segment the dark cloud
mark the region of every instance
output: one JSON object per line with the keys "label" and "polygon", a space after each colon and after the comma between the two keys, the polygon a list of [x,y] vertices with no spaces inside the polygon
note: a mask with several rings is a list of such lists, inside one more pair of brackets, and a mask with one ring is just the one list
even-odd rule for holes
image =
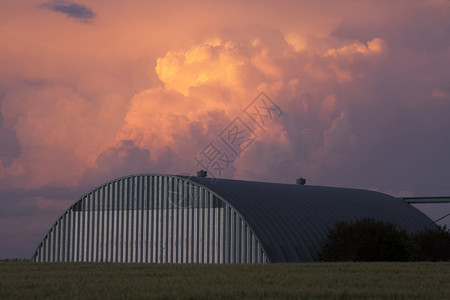
{"label": "dark cloud", "polygon": [[16,158],[20,155],[21,151],[19,143],[16,136],[14,132],[3,127],[2,123],[3,119],[3,116],[0,111],[0,140],[2,141],[2,145],[0,148],[0,163],[5,167],[10,167],[14,158]]}
{"label": "dark cloud", "polygon": [[392,47],[397,47],[411,51],[429,53],[445,51],[450,47],[450,39],[447,34],[450,30],[450,22],[447,21],[450,8],[425,6],[420,9],[416,8],[405,9],[394,18],[390,18],[375,16],[364,19],[352,18],[343,20],[341,24],[333,31],[332,35],[336,37],[349,39],[368,40],[374,37],[381,35],[386,42]]}
{"label": "dark cloud", "polygon": [[88,7],[84,5],[68,2],[54,1],[50,3],[46,3],[39,5],[40,8],[44,8],[67,15],[67,16],[84,22],[88,22],[96,16],[96,13],[94,12]]}
{"label": "dark cloud", "polygon": [[[322,6],[314,13],[299,1],[298,9],[258,3],[260,10],[240,9],[233,3],[228,11],[199,7],[189,8],[195,14],[179,19],[179,2],[158,10],[146,0],[131,5],[136,11],[126,11],[129,1],[112,6],[100,0],[95,7],[108,7],[105,21],[120,26],[119,32],[103,25],[85,51],[77,51],[80,40],[73,37],[53,48],[45,46],[49,37],[60,39],[59,31],[52,32],[54,24],[36,18],[28,22],[15,22],[22,31],[3,48],[0,57],[0,100],[3,104],[0,119],[0,241],[0,257],[29,257],[44,233],[64,210],[92,188],[117,177],[140,173],[191,174],[198,170],[193,158],[211,142],[220,140],[219,135],[235,117],[244,115],[242,111],[260,89],[266,93],[286,112],[263,131],[259,129],[256,141],[237,157],[226,177],[241,179],[294,183],[297,177],[305,177],[308,184],[368,188],[399,196],[448,196],[450,192],[450,161],[447,156],[450,145],[450,70],[449,5],[429,5],[422,1],[403,3],[366,2],[352,12],[353,5],[329,12]],[[80,22],[88,23],[96,18],[96,13],[85,5],[63,0],[41,0],[40,8],[59,13]],[[36,38],[30,39],[27,33],[34,33],[30,24],[41,27]],[[434,221],[449,212],[447,207],[437,210]],[[152,85],[147,87],[147,68],[159,68],[150,74]],[[106,43],[112,33],[123,35]],[[303,11],[310,15],[311,21],[302,17]],[[233,24],[229,23],[229,12],[233,12]],[[192,43],[212,37],[210,42]],[[265,20],[258,28],[256,20]],[[134,18],[122,19],[123,14]]]}
{"label": "dark cloud", "polygon": [[32,253],[42,237],[44,233],[48,230],[58,217],[86,192],[84,188],[76,187],[54,187],[47,186],[35,189],[8,188],[0,190],[0,229],[0,240],[5,241],[0,244],[0,258],[31,258]]}
{"label": "dark cloud", "polygon": [[166,147],[163,155],[156,161],[151,160],[150,150],[142,149],[135,145],[134,141],[128,140],[120,140],[116,146],[107,148],[96,158],[96,167],[87,169],[80,180],[80,185],[85,187],[87,189],[92,188],[109,180],[126,175],[144,173],[154,173],[163,172],[169,168],[174,158],[174,154],[170,148]]}
{"label": "dark cloud", "polygon": [[62,214],[62,212],[70,206],[70,204],[81,198],[87,191],[85,187],[79,186],[55,187],[46,186],[35,189],[7,188],[0,190],[0,218],[19,216],[26,216],[28,217],[48,213],[52,215]]}

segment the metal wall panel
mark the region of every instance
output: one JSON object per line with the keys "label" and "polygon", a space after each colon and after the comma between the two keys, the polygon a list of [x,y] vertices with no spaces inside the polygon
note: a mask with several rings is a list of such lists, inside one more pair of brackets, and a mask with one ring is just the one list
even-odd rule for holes
{"label": "metal wall panel", "polygon": [[261,263],[269,262],[264,250],[248,225],[232,207],[209,190],[182,178],[162,175],[138,175],[125,177],[109,182],[85,195],[65,212],[52,227],[42,241],[36,251],[33,260],[38,262],[51,261],[127,262],[188,263]]}

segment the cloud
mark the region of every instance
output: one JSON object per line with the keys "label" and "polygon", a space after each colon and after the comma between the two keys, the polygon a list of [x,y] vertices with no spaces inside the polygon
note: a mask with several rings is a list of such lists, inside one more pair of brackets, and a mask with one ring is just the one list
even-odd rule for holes
{"label": "cloud", "polygon": [[[20,248],[32,247],[1,228],[19,228],[17,234],[27,240],[35,233],[40,238],[70,201],[89,189],[106,181],[126,174],[149,172],[195,174],[198,168],[193,158],[212,142],[221,142],[220,133],[238,117],[252,129],[258,138],[235,159],[226,177],[291,183],[301,176],[310,184],[370,188],[398,195],[407,191],[415,195],[448,195],[450,179],[448,153],[450,139],[449,70],[449,6],[437,1],[385,3],[367,1],[357,6],[345,1],[333,6],[327,1],[240,2],[122,1],[112,5],[107,1],[95,1],[95,9],[79,3],[66,1],[46,1],[41,7],[82,22],[95,21],[97,11],[102,17],[101,22],[92,22],[89,28],[73,22],[60,22],[32,6],[27,7],[9,0],[0,2],[0,17],[8,30],[3,32],[0,47],[0,192],[1,200],[0,236],[17,246],[0,249],[0,258]],[[262,130],[243,111],[262,90],[284,111]]]}
{"label": "cloud", "polygon": [[41,4],[37,7],[48,9],[60,13],[64,14],[69,17],[84,22],[88,22],[96,16],[96,13],[86,6],[82,4],[79,4],[66,1],[62,1],[54,0],[53,2]]}
{"label": "cloud", "polygon": [[[68,208],[68,205],[76,200],[77,197],[81,197],[86,191],[79,187],[54,187],[47,186],[36,189],[31,189],[7,188],[0,190],[0,211],[0,217],[22,216],[33,215],[40,210],[51,210],[53,214],[59,212]],[[36,199],[40,199],[37,202]]]}
{"label": "cloud", "polygon": [[152,171],[151,157],[150,152],[146,149],[141,149],[135,146],[133,141],[129,140],[121,140],[114,146],[109,147],[99,154],[95,163],[95,167],[91,167],[87,168],[82,177],[79,183],[83,186],[90,186],[91,188],[95,185],[111,180],[115,178],[136,173],[148,173]]}
{"label": "cloud", "polygon": [[244,84],[242,76],[242,68],[249,64],[248,59],[239,52],[239,47],[231,41],[225,42],[218,40],[204,42],[187,50],[169,51],[164,57],[157,59],[156,72],[167,89],[172,89],[178,91],[186,96],[189,92],[189,88],[204,85],[210,85],[215,83],[239,89],[239,85]]}
{"label": "cloud", "polygon": [[48,186],[37,189],[19,189],[5,188],[0,191],[0,238],[3,242],[0,245],[0,255],[2,259],[7,258],[31,258],[34,250],[40,240],[55,221],[67,208],[86,192],[85,187],[53,187]]}
{"label": "cloud", "polygon": [[383,40],[379,38],[375,38],[372,40],[367,42],[367,46],[362,43],[358,41],[354,42],[350,44],[337,49],[329,49],[325,55],[326,56],[336,57],[341,56],[346,56],[358,54],[367,55],[375,54],[383,52],[386,46]]}
{"label": "cloud", "polygon": [[14,187],[36,188],[50,184],[71,185],[76,183],[85,169],[93,164],[98,154],[110,145],[114,144],[117,131],[122,124],[125,104],[123,97],[116,94],[107,94],[94,100],[87,96],[64,86],[56,84],[52,85],[26,87],[16,91],[10,91],[4,98],[0,108],[4,116],[4,127],[15,132],[21,151],[20,156],[16,157],[9,168],[5,168],[3,173],[22,179],[15,181]]}
{"label": "cloud", "polygon": [[2,141],[2,146],[0,149],[0,159],[2,167],[10,167],[14,159],[21,155],[21,151],[20,146],[14,131],[13,130],[9,130],[3,127],[3,116],[0,110],[0,141]]}
{"label": "cloud", "polygon": [[366,40],[381,33],[383,34],[383,39],[392,47],[402,48],[403,51],[410,51],[427,53],[446,51],[450,44],[450,39],[445,38],[445,32],[450,31],[450,25],[448,21],[448,15],[450,11],[450,7],[448,3],[440,5],[438,1],[417,1],[412,6],[407,8],[398,3],[393,7],[385,3],[377,3],[376,7],[371,7],[374,3],[367,5],[370,9],[384,11],[383,15],[365,12],[367,13],[355,14],[341,21],[333,30],[332,35],[341,38],[355,38],[359,40]]}
{"label": "cloud", "polygon": [[448,93],[446,91],[438,90],[437,89],[432,91],[431,96],[435,98],[445,99],[447,97]]}

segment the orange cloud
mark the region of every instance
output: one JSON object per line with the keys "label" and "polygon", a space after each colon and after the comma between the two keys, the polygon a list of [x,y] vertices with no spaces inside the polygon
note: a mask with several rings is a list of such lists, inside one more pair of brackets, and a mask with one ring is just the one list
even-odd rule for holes
{"label": "orange cloud", "polygon": [[[2,177],[12,176],[25,185],[68,184],[79,179],[87,168],[95,168],[97,164],[104,165],[98,158],[103,153],[111,154],[110,148],[125,149],[122,141],[133,141],[133,147],[149,151],[149,160],[156,161],[170,149],[174,160],[193,156],[232,121],[260,91],[264,91],[279,102],[288,119],[267,129],[258,142],[263,150],[278,144],[290,148],[283,155],[295,158],[295,143],[289,139],[303,139],[308,142],[309,154],[301,159],[308,160],[313,152],[325,144],[326,132],[349,102],[341,90],[369,78],[375,65],[381,65],[391,49],[392,37],[370,25],[378,21],[373,16],[374,9],[390,13],[390,5],[368,2],[355,8],[351,5],[327,5],[309,2],[264,2],[183,3],[174,1],[155,4],[143,1],[117,3],[115,7],[100,1],[87,6],[97,14],[91,24],[75,22],[51,11],[22,6],[7,1],[1,4],[0,15],[8,30],[2,29],[0,48],[0,78],[15,86],[6,90],[1,110],[7,128],[15,132],[22,151],[10,167],[1,169]],[[343,34],[346,22],[365,25],[358,34]],[[392,14],[382,13],[379,22],[392,19]],[[243,161],[235,163],[239,172],[245,169]],[[435,91],[432,97],[441,97]],[[247,152],[254,154],[259,148]]]}
{"label": "orange cloud", "polygon": [[[3,212],[14,213],[10,206],[15,206],[19,212],[33,202],[41,209],[29,220],[46,231],[49,225],[35,215],[45,216],[47,223],[53,222],[61,208],[46,187],[58,187],[65,196],[73,185],[78,185],[78,191],[111,178],[136,172],[193,173],[198,169],[192,158],[214,140],[236,116],[247,122],[258,137],[233,163],[233,167],[225,177],[268,181],[291,182],[298,176],[307,177],[308,184],[318,184],[365,187],[368,183],[382,191],[410,191],[415,194],[439,193],[448,194],[448,120],[449,110],[448,101],[425,101],[429,99],[447,100],[450,74],[447,66],[449,43],[448,1],[427,1],[393,2],[365,1],[360,3],[327,1],[147,1],[141,0],[110,2],[102,0],[83,4],[96,15],[88,22],[78,22],[50,9],[38,9],[39,4],[46,2],[2,0],[0,6],[0,188],[37,189],[41,193],[21,196],[23,200],[6,202]],[[247,119],[243,110],[263,90],[285,112],[263,130]],[[17,227],[17,219],[4,221],[0,215],[0,228]],[[13,234],[2,234],[12,239]]]}
{"label": "orange cloud", "polygon": [[58,184],[74,184],[87,166],[92,165],[98,154],[105,146],[114,142],[118,128],[122,125],[123,111],[126,102],[121,96],[113,94],[105,96],[100,102],[92,101],[69,89],[58,86],[28,88],[17,92],[8,94],[2,102],[1,110],[4,115],[5,126],[14,130],[22,150],[21,156],[14,161],[12,169],[21,170],[17,184],[35,188],[51,183]]}
{"label": "orange cloud", "polygon": [[186,96],[189,94],[189,88],[207,84],[219,83],[226,86],[231,86],[234,88],[242,88],[243,81],[241,77],[241,68],[248,63],[245,57],[240,54],[236,45],[231,42],[222,43],[218,39],[217,41],[207,42],[197,45],[186,51],[169,51],[164,57],[157,60],[156,73],[167,89],[172,89],[180,92]]}
{"label": "orange cloud", "polygon": [[336,49],[329,49],[325,55],[326,56],[334,57],[343,56],[348,56],[357,54],[368,55],[379,54],[384,52],[386,48],[385,42],[380,38],[375,38],[372,40],[367,42],[367,46],[358,41],[352,43]]}

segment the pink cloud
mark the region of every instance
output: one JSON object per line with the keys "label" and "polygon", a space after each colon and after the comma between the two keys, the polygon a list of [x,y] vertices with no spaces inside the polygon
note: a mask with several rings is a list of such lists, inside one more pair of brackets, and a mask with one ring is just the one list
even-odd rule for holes
{"label": "pink cloud", "polygon": [[[194,173],[198,170],[193,158],[212,141],[220,140],[220,134],[238,116],[255,132],[256,140],[238,156],[226,176],[242,179],[289,182],[300,176],[306,177],[309,184],[332,185],[371,188],[394,194],[411,193],[415,195],[449,195],[450,161],[447,154],[450,143],[448,132],[450,108],[448,97],[450,86],[448,22],[449,6],[438,2],[381,3],[376,1],[361,4],[301,1],[293,2],[189,2],[169,1],[156,4],[145,1],[120,2],[113,6],[100,0],[88,8],[97,13],[94,23],[84,24],[65,19],[53,12],[8,1],[0,3],[0,17],[3,25],[0,47],[0,139],[0,186],[3,191],[16,188],[9,198],[19,194],[17,202],[2,200],[1,227],[21,224],[13,213],[31,203],[30,216],[19,217],[40,229],[21,228],[20,235],[27,238],[48,226],[68,199],[51,195],[51,188],[83,190],[118,176],[141,172]],[[262,90],[282,109],[283,114],[261,130],[243,111]],[[20,239],[0,230],[0,236],[16,245],[1,249],[0,257],[9,256],[20,247]],[[42,193],[25,196],[23,192],[41,189]]]}

